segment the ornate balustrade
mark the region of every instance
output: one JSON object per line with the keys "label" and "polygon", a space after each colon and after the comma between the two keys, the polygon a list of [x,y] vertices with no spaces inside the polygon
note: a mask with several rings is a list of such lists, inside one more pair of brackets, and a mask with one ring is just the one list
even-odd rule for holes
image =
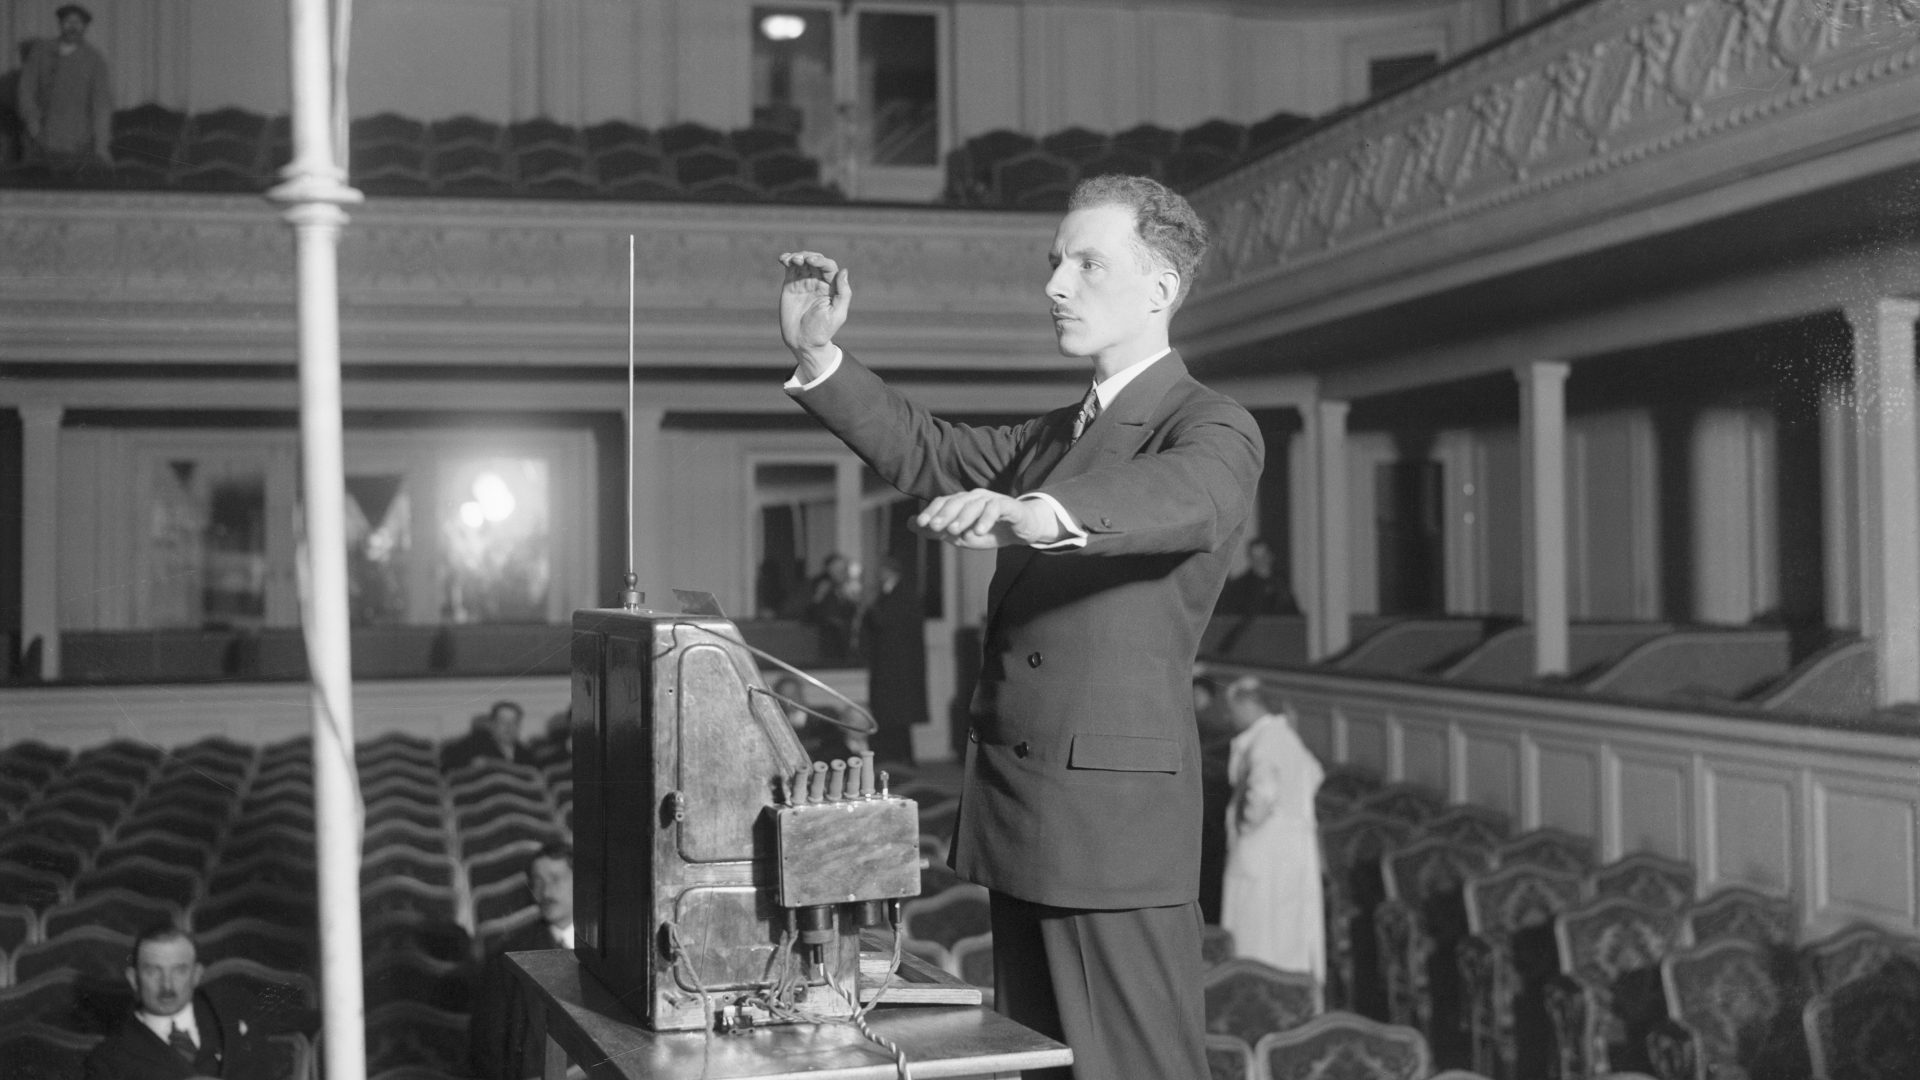
{"label": "ornate balustrade", "polygon": [[1911,162],[1917,141],[1913,103],[1920,87],[1920,4],[1912,0],[1595,0],[1472,55],[1435,77],[1332,122],[1265,159],[1200,189],[1193,198],[1219,237],[1187,317],[1192,352],[1211,354],[1479,279],[1662,233]]}
{"label": "ornate balustrade", "polygon": [[1794,896],[1809,934],[1859,918],[1895,927],[1920,927],[1920,783],[1920,735],[1883,726],[1829,725],[1603,701],[1574,695],[1464,689],[1423,680],[1213,665],[1219,673],[1256,673],[1297,715],[1302,738],[1326,761],[1370,768],[1389,780],[1414,782],[1511,815],[1517,831],[1547,824],[1596,838],[1602,861],[1641,849],[1689,860],[1697,866],[1702,895],[1724,884],[1742,884]]}

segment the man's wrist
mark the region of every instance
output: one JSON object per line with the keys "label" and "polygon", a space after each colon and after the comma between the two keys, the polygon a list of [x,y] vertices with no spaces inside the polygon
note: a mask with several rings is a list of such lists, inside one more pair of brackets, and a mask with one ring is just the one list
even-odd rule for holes
{"label": "man's wrist", "polygon": [[831,369],[840,354],[840,350],[833,343],[829,342],[819,347],[794,347],[790,350],[796,362],[796,373],[802,383],[814,381]]}

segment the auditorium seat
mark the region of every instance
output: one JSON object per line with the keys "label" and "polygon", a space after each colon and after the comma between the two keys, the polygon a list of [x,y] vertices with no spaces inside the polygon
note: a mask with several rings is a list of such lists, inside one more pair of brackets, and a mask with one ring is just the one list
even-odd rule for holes
{"label": "auditorium seat", "polygon": [[1580,871],[1515,862],[1467,880],[1463,891],[1469,934],[1460,944],[1458,956],[1472,1068],[1505,1078],[1545,1074],[1551,1055],[1551,1034],[1541,1005],[1544,985],[1558,971],[1558,951],[1554,933],[1554,917],[1582,902],[1584,885]]}
{"label": "auditorium seat", "polygon": [[317,928],[316,897],[312,891],[300,891],[265,882],[254,882],[228,893],[209,896],[190,912],[195,930],[215,928],[231,920],[245,918],[259,919],[299,931],[311,933]]}
{"label": "auditorium seat", "polygon": [[584,151],[573,145],[553,145],[549,144],[516,149],[513,156],[514,171],[524,190],[531,194],[541,190],[553,195],[564,192],[585,193],[595,190],[587,177],[587,161]]}
{"label": "auditorium seat", "polygon": [[1428,836],[1441,837],[1491,852],[1508,839],[1511,831],[1511,820],[1508,815],[1498,810],[1471,804],[1454,804],[1446,807],[1438,814],[1422,823],[1421,832]]}
{"label": "auditorium seat", "polygon": [[516,793],[535,800],[545,799],[546,781],[544,775],[534,766],[496,761],[480,761],[455,771],[447,776],[447,784],[452,800],[456,806],[476,803],[502,792]]}
{"label": "auditorium seat", "polygon": [[317,970],[318,943],[314,934],[255,917],[231,918],[217,926],[197,928],[195,936],[200,962],[209,965],[228,959],[251,960],[277,970],[313,973]]}
{"label": "auditorium seat", "polygon": [[[921,868],[920,878],[921,886],[920,897],[930,897],[938,895],[950,888],[968,883],[946,865],[944,855],[941,859],[929,863]],[[939,842],[944,846],[945,840]]]}
{"label": "auditorium seat", "polygon": [[1056,157],[1070,161],[1078,165],[1101,158],[1111,151],[1111,141],[1106,133],[1094,131],[1083,127],[1072,126],[1042,136],[1039,141],[1039,148]]}
{"label": "auditorium seat", "polygon": [[819,183],[820,175],[820,162],[792,147],[777,147],[761,151],[747,159],[746,167],[752,181],[761,188],[771,192],[799,182]]}
{"label": "auditorium seat", "polygon": [[1696,945],[1666,956],[1661,963],[1662,983],[1668,1016],[1648,1034],[1648,1052],[1656,1075],[1683,1080],[1715,1080],[1722,1077],[1803,1077],[1808,1075],[1807,1055],[1793,983],[1794,973],[1790,953],[1776,946],[1736,936]]}
{"label": "auditorium seat", "polygon": [[454,884],[454,867],[446,854],[423,852],[407,847],[395,846],[367,855],[363,860],[360,873],[363,885],[369,885],[388,878],[412,880],[437,889],[452,889]]}
{"label": "auditorium seat", "polygon": [[456,896],[451,886],[437,886],[409,878],[388,876],[370,882],[362,887],[361,903],[363,915],[369,916],[399,911],[417,912],[427,919],[456,922]]}
{"label": "auditorium seat", "polygon": [[63,881],[70,881],[88,865],[88,853],[69,841],[38,835],[31,831],[33,824],[31,820],[0,842],[0,866],[11,868],[26,868],[55,875]]}
{"label": "auditorium seat", "polygon": [[468,888],[475,891],[504,881],[523,877],[530,860],[540,849],[540,845],[527,840],[496,849],[481,856],[466,860],[466,873]]}
{"label": "auditorium seat", "polygon": [[471,858],[491,852],[516,842],[530,840],[543,844],[552,840],[564,839],[559,828],[550,817],[519,813],[510,813],[492,821],[484,828],[465,834],[461,837],[462,855]]}
{"label": "auditorium seat", "polygon": [[417,800],[388,794],[376,799],[367,800],[365,815],[365,828],[370,831],[393,822],[406,822],[424,831],[437,833],[444,829],[445,813],[436,801]]}
{"label": "auditorium seat", "polygon": [[546,117],[538,117],[509,123],[506,129],[507,144],[516,153],[542,147],[564,148],[578,151],[584,149],[579,130]]}
{"label": "auditorium seat", "polygon": [[672,173],[683,187],[691,189],[703,182],[719,178],[740,178],[743,163],[733,149],[722,144],[696,146],[672,155]]}
{"label": "auditorium seat", "polygon": [[1361,798],[1356,807],[1358,811],[1376,814],[1418,826],[1439,815],[1445,808],[1444,800],[1438,794],[1421,785],[1402,782],[1387,785],[1376,791]]}
{"label": "auditorium seat", "polygon": [[962,882],[932,897],[923,896],[906,901],[902,922],[903,931],[910,938],[935,943],[949,950],[961,938],[987,933],[991,930],[987,890],[977,885]]}
{"label": "auditorium seat", "polygon": [[583,130],[582,134],[585,145],[590,155],[597,157],[616,147],[643,147],[653,150],[658,156],[658,144],[651,132],[647,129],[622,120],[610,120],[589,126]]}
{"label": "auditorium seat", "polygon": [[161,922],[184,927],[183,907],[177,903],[125,888],[109,888],[51,908],[42,915],[43,937],[51,939],[77,927],[103,926],[132,935]]}
{"label": "auditorium seat", "polygon": [[1869,973],[1811,998],[1804,1009],[1803,1022],[1811,1059],[1811,1075],[1822,1080],[1909,1080],[1920,1075],[1920,963],[1907,956],[1895,956]]}
{"label": "auditorium seat", "polygon": [[1619,1068],[1648,1069],[1645,1038],[1666,1011],[1659,981],[1659,961],[1678,943],[1681,914],[1675,909],[1646,904],[1621,896],[1601,896],[1555,916],[1560,974],[1548,983],[1546,995],[1559,1077],[1581,1078]]}
{"label": "auditorium seat", "polygon": [[213,847],[211,840],[180,835],[165,829],[144,829],[140,832],[130,835],[123,834],[96,852],[93,861],[94,868],[105,869],[136,859],[147,859],[155,863],[183,868],[199,873],[205,870],[211,858]]}
{"label": "auditorium seat", "polygon": [[1500,866],[1527,865],[1567,872],[1584,876],[1592,871],[1594,858],[1592,839],[1551,827],[1539,827],[1501,843],[1494,851]]}
{"label": "auditorium seat", "polygon": [[21,812],[38,794],[38,785],[0,773],[0,817],[9,822]]}
{"label": "auditorium seat", "polygon": [[1792,901],[1787,897],[1769,894],[1745,886],[1723,886],[1687,909],[1684,919],[1687,939],[1697,946],[1734,937],[1766,945],[1791,947],[1796,942],[1798,916]]}
{"label": "auditorium seat", "polygon": [[80,1034],[38,1021],[28,1020],[0,1025],[0,1080],[69,1080],[82,1074],[82,1064],[86,1056],[102,1037],[96,1034]]}
{"label": "auditorium seat", "polygon": [[1402,1026],[1385,1024],[1348,1012],[1329,1012],[1290,1030],[1266,1034],[1254,1048],[1256,1066],[1264,1080],[1330,1080],[1337,1077],[1365,1077],[1369,1080],[1425,1080],[1431,1065],[1427,1045],[1418,1031]]}
{"label": "auditorium seat", "polygon": [[1248,132],[1245,125],[1232,121],[1218,118],[1204,121],[1182,130],[1178,135],[1177,150],[1182,151],[1202,147],[1218,152],[1229,159],[1237,158],[1244,152]]}
{"label": "auditorium seat", "polygon": [[1224,927],[1212,924],[1207,924],[1202,927],[1201,948],[1203,963],[1210,968],[1231,959],[1236,955],[1234,938],[1232,932]]}
{"label": "auditorium seat", "polygon": [[0,989],[0,1025],[35,1020],[69,1030],[84,1030],[90,1026],[78,1015],[79,993],[76,972],[62,968],[43,973],[29,980],[10,983]]}
{"label": "auditorium seat", "polygon": [[612,186],[641,177],[664,178],[667,172],[666,159],[649,143],[632,142],[611,145],[595,153],[592,158],[592,164],[603,186]]}
{"label": "auditorium seat", "polygon": [[998,163],[1035,149],[1039,143],[1031,135],[1006,129],[995,129],[970,138],[948,157],[948,201],[963,205],[992,205],[995,201],[993,171]]}
{"label": "auditorium seat", "polygon": [[122,820],[138,794],[137,786],[127,782],[96,776],[75,781],[64,778],[44,790],[39,801],[29,809],[29,818],[57,812],[96,821],[110,830]]}
{"label": "auditorium seat", "polygon": [[467,1017],[462,1014],[439,1009],[417,1002],[399,1001],[385,1004],[368,1012],[366,1026],[367,1067],[370,1074],[408,1065],[421,1066],[451,1074],[464,1074],[468,1048]]}
{"label": "auditorium seat", "polygon": [[1162,168],[1164,180],[1170,187],[1185,191],[1224,174],[1233,168],[1237,160],[1234,156],[1209,146],[1181,147],[1163,159]]}
{"label": "auditorium seat", "polygon": [[71,751],[35,740],[23,740],[8,745],[0,751],[0,775],[24,781],[35,787],[43,786],[56,772],[62,769],[72,760]]}
{"label": "auditorium seat", "polygon": [[314,834],[310,818],[297,824],[282,820],[276,810],[274,817],[261,821],[255,828],[245,829],[247,823],[244,818],[220,849],[220,867],[245,863],[261,857],[275,855],[313,857]]}
{"label": "auditorium seat", "polygon": [[69,968],[80,976],[114,981],[124,985],[124,974],[132,941],[132,934],[101,926],[90,925],[73,928],[59,936],[24,945],[15,953],[13,966],[15,982],[24,983],[51,971]]}
{"label": "auditorium seat", "polygon": [[403,847],[426,853],[445,853],[447,849],[447,837],[443,827],[427,827],[409,820],[394,818],[368,828],[363,839],[363,851],[369,854],[390,847]]}
{"label": "auditorium seat", "polygon": [[130,827],[139,831],[162,828],[180,836],[195,837],[211,843],[218,839],[238,803],[234,788],[223,788],[206,779],[195,777],[179,777],[159,781],[145,792],[130,812]]}
{"label": "auditorium seat", "polygon": [[1492,849],[1439,836],[1423,836],[1383,856],[1382,869],[1386,895],[1377,912],[1375,922],[1390,1022],[1413,1026],[1425,1033],[1435,1060],[1446,1066],[1465,1065],[1468,1058],[1468,1042],[1456,950],[1468,931],[1462,891],[1465,881],[1493,869]]}
{"label": "auditorium seat", "polygon": [[15,862],[4,847],[0,847],[0,904],[16,905],[39,911],[51,906],[70,894],[70,878],[64,874]]}
{"label": "auditorium seat", "polygon": [[1648,852],[1634,852],[1594,870],[1589,879],[1590,892],[1597,897],[1623,897],[1640,903],[1678,911],[1685,909],[1692,902],[1695,892],[1696,869],[1689,863]]}
{"label": "auditorium seat", "polygon": [[708,147],[725,147],[729,145],[725,133],[696,122],[685,121],[660,129],[657,133],[657,142],[664,154],[671,156],[677,156],[697,148]]}
{"label": "auditorium seat", "polygon": [[1249,156],[1263,154],[1281,145],[1313,123],[1311,118],[1282,110],[1250,125],[1246,133],[1246,151]]}
{"label": "auditorium seat", "polygon": [[185,127],[186,117],[184,113],[149,102],[113,113],[111,124],[112,157],[117,162],[139,162],[163,174],[176,161],[179,143]]}
{"label": "auditorium seat", "polygon": [[747,127],[733,130],[728,137],[728,144],[741,158],[750,160],[771,152],[799,152],[794,132],[775,128],[761,127]]}
{"label": "auditorium seat", "polygon": [[991,169],[992,189],[997,204],[1013,208],[1036,210],[1064,210],[1076,176],[1074,163],[1040,150],[1033,150],[995,163]]}
{"label": "auditorium seat", "polygon": [[603,194],[610,199],[633,201],[658,201],[680,199],[686,194],[671,177],[663,175],[636,174],[603,183]]}
{"label": "auditorium seat", "polygon": [[361,932],[364,955],[372,957],[390,952],[415,951],[442,961],[463,962],[472,958],[476,935],[470,935],[462,925],[442,919],[432,918],[415,911],[390,910],[363,918]]}
{"label": "auditorium seat", "polygon": [[0,901],[0,956],[9,956],[23,944],[40,938],[40,914],[33,908],[24,904]]}
{"label": "auditorium seat", "polygon": [[[503,939],[524,927],[540,921],[541,916],[537,908],[528,906],[491,920],[482,921],[476,920],[473,938],[473,948],[477,957],[482,957],[495,951]],[[943,955],[933,962],[937,964],[944,963],[944,950],[940,950]]]}
{"label": "auditorium seat", "polygon": [[[195,765],[237,775],[243,775],[252,768],[258,756],[255,748],[221,735],[211,735],[175,748],[170,752],[169,757],[175,763]],[[262,118],[264,134],[266,118]]]}
{"label": "auditorium seat", "polygon": [[1260,1074],[1256,1070],[1252,1047],[1232,1036],[1213,1033],[1206,1035],[1205,1053],[1208,1069],[1208,1080],[1257,1080]]}
{"label": "auditorium seat", "polygon": [[201,878],[201,870],[161,862],[144,855],[133,854],[109,866],[97,866],[81,873],[74,880],[73,895],[78,899],[106,889],[121,888],[171,901],[184,909],[190,907],[199,893]]}
{"label": "auditorium seat", "polygon": [[1405,821],[1358,809],[1320,829],[1326,900],[1329,1003],[1368,1014],[1385,1015],[1386,1004],[1378,973],[1378,947],[1373,925],[1374,909],[1384,897],[1380,858],[1406,841],[1413,834],[1414,826]]}
{"label": "auditorium seat", "polygon": [[1310,973],[1285,971],[1251,958],[1235,958],[1207,970],[1203,985],[1206,1030],[1210,1033],[1232,1035],[1251,1047],[1268,1033],[1293,1029],[1322,1012],[1320,986]]}
{"label": "auditorium seat", "polygon": [[1372,770],[1354,766],[1335,765],[1327,769],[1320,786],[1315,793],[1316,814],[1323,824],[1356,807],[1361,799],[1379,790],[1383,786],[1379,776]]}
{"label": "auditorium seat", "polygon": [[523,876],[503,879],[471,891],[473,913],[472,920],[475,926],[500,924],[530,910],[537,910],[527,881]]}
{"label": "auditorium seat", "polygon": [[350,124],[350,141],[356,152],[363,146],[405,144],[425,144],[426,126],[422,121],[388,112],[352,120]]}
{"label": "auditorium seat", "polygon": [[[502,149],[503,129],[502,124],[470,115],[459,115],[430,122],[426,129],[426,141],[431,151],[435,153],[459,147],[470,147],[497,150]],[[362,741],[359,748],[363,752],[378,752],[383,745],[420,741],[418,737],[395,732]]]}
{"label": "auditorium seat", "polygon": [[1896,956],[1920,962],[1920,939],[1906,933],[1896,933],[1882,926],[1865,922],[1855,922],[1801,947],[1798,957],[1804,984],[1812,993],[1827,993],[1869,974]]}
{"label": "auditorium seat", "polygon": [[1149,123],[1144,123],[1115,134],[1111,139],[1115,150],[1125,150],[1154,159],[1163,159],[1177,149],[1178,137],[1177,132]]}
{"label": "auditorium seat", "polygon": [[[33,840],[60,845],[82,856],[83,861],[90,862],[92,854],[101,849],[111,828],[97,819],[80,816],[61,808],[47,809],[43,805],[32,808],[0,844],[11,846],[15,841]],[[32,863],[53,868],[52,862]],[[63,869],[69,875],[77,870]]]}
{"label": "auditorium seat", "polygon": [[367,802],[375,802],[387,799],[399,799],[437,806],[440,801],[440,777],[432,768],[408,761],[390,760],[362,768],[360,776],[361,796]]}
{"label": "auditorium seat", "polygon": [[537,796],[515,791],[498,791],[479,801],[456,805],[454,817],[456,827],[462,834],[482,831],[495,822],[514,814],[535,818],[552,818],[553,808],[544,790]]}

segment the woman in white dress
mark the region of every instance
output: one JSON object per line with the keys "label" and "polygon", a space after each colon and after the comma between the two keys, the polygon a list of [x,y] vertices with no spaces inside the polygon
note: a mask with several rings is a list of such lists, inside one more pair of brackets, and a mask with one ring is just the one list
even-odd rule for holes
{"label": "woman in white dress", "polygon": [[1281,969],[1308,972],[1324,984],[1325,954],[1319,847],[1313,798],[1325,774],[1321,764],[1297,736],[1289,717],[1270,708],[1258,680],[1250,677],[1235,682],[1227,692],[1228,706],[1238,732],[1231,743],[1230,774],[1234,792],[1228,808],[1229,847],[1222,902],[1222,925],[1233,933],[1236,955],[1255,958]]}

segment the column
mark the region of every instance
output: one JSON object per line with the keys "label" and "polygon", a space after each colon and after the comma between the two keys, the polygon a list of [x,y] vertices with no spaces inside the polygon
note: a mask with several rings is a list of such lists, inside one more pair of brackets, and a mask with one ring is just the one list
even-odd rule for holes
{"label": "column", "polygon": [[60,645],[57,594],[58,570],[58,515],[59,431],[63,410],[60,405],[21,405],[23,494],[22,517],[21,645],[23,649],[37,638],[42,642],[41,665],[37,675],[46,680],[60,677]]}
{"label": "column", "polygon": [[[666,538],[661,527],[665,517],[664,442],[661,430],[664,409],[636,407],[631,416],[631,438],[627,480],[630,502],[629,559],[640,590],[647,595],[647,602],[655,606],[672,603],[662,555]],[[599,602],[611,602],[604,596]]]}
{"label": "column", "polygon": [[1904,299],[1884,298],[1848,307],[1846,314],[1853,331],[1855,423],[1857,466],[1859,605],[1861,628],[1876,648],[1876,701],[1883,705],[1920,700],[1920,516],[1920,491],[1914,478],[1920,454],[1916,441],[1915,321],[1920,315],[1920,303]]}
{"label": "column", "polygon": [[1322,400],[1313,404],[1306,416],[1308,449],[1313,475],[1313,561],[1317,571],[1307,602],[1310,659],[1319,660],[1344,652],[1351,640],[1351,564],[1349,548],[1350,514],[1348,499],[1347,422],[1350,402]]}
{"label": "column", "polygon": [[1568,545],[1565,480],[1566,471],[1565,383],[1571,367],[1559,362],[1534,362],[1515,369],[1521,391],[1522,556],[1525,615],[1534,630],[1534,670],[1536,675],[1565,674],[1569,667],[1568,626]]}
{"label": "column", "polygon": [[1820,409],[1820,438],[1824,619],[1829,628],[1855,628],[1859,627],[1859,588],[1856,577],[1858,549],[1856,496],[1858,483],[1852,397],[1848,383],[1834,382],[1824,388]]}
{"label": "column", "polygon": [[850,455],[839,458],[836,464],[836,549],[853,563],[856,584],[864,584],[860,577],[871,572],[866,556],[879,557],[883,552],[865,552],[862,531],[862,482],[865,465],[857,458]]}

